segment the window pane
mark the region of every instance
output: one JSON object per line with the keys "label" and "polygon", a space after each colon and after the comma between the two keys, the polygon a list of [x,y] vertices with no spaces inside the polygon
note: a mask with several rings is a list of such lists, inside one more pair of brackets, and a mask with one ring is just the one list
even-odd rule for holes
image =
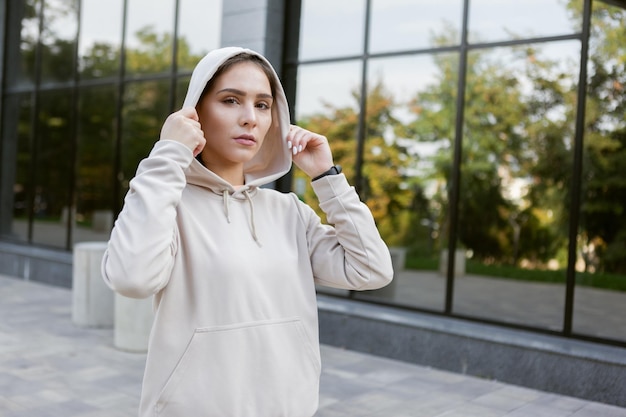
{"label": "window pane", "polygon": [[[361,65],[359,61],[330,64],[308,65],[299,67],[297,96],[296,101],[296,123],[304,127],[328,136],[335,162],[343,166],[346,175],[350,181],[354,181],[354,156],[356,149],[356,121],[359,110],[359,100]],[[299,169],[295,168],[293,179],[294,192],[310,205],[324,218],[322,212],[319,208],[317,199],[310,185],[310,178]],[[318,290],[325,292],[337,293],[346,295],[348,291],[341,291],[319,286]]]}
{"label": "window pane", "polygon": [[296,119],[300,120],[311,116],[317,113],[324,113],[328,107],[349,107],[358,105],[353,95],[359,93],[361,88],[361,61],[350,61],[330,64],[304,65],[299,66],[296,105]]}
{"label": "window pane", "polygon": [[365,0],[344,0],[339,2],[331,0],[302,0],[299,58],[303,60],[334,57],[359,54],[363,54],[364,43]]}
{"label": "window pane", "polygon": [[169,87],[169,81],[151,82],[138,82],[129,84],[125,92],[123,116],[122,149],[122,171],[119,177],[121,181],[121,195],[118,196],[121,202],[128,189],[128,183],[135,175],[138,163],[148,155],[154,144],[158,140],[162,124],[168,115]]}
{"label": "window pane", "polygon": [[115,118],[117,91],[115,85],[84,90],[80,92],[78,123],[78,140],[76,190],[76,211],[73,235],[73,242],[90,241],[103,241],[108,239],[113,220],[113,189],[114,181],[116,122]]}
{"label": "window pane", "polygon": [[112,0],[105,2],[98,0],[82,0],[81,9],[81,31],[79,53],[79,70],[83,79],[89,79],[115,76],[119,73],[123,6],[122,0]]}
{"label": "window pane", "polygon": [[[0,212],[0,234],[2,238],[15,239],[22,241],[28,241],[28,222],[31,204],[32,186],[31,168],[32,164],[31,131],[30,127],[31,113],[31,94],[26,94],[7,96],[4,103],[2,116],[4,121],[2,128],[3,135],[2,142],[2,163],[0,179],[2,180],[2,208]],[[11,200],[11,204],[5,203]]]}
{"label": "window pane", "polygon": [[[528,38],[543,37],[575,33],[580,31],[582,19],[570,19],[567,3],[559,0],[529,0],[525,1],[509,0],[492,1],[488,0],[472,0],[470,4],[469,23],[469,38],[472,43],[510,40],[522,38]],[[569,3],[580,6],[583,0],[575,0]]]}
{"label": "window pane", "polygon": [[41,244],[66,248],[68,226],[72,210],[69,206],[70,176],[73,162],[71,157],[72,153],[71,144],[71,128],[70,124],[71,96],[66,90],[41,93],[37,131],[36,172],[34,191],[34,207],[33,242]]}
{"label": "window pane", "polygon": [[177,79],[176,88],[176,97],[175,108],[178,109],[182,108],[183,103],[186,95],[189,84],[190,78],[189,76],[185,76]]}
{"label": "window pane", "polygon": [[181,0],[179,13],[178,66],[178,71],[192,70],[200,59],[211,50],[220,47],[220,42],[222,11],[222,0]]}
{"label": "window pane", "polygon": [[455,45],[460,43],[460,34],[463,6],[462,0],[457,0],[442,2],[435,2],[426,0],[414,1],[404,1],[372,0],[370,52],[375,53],[411,49],[417,49]]}
{"label": "window pane", "polygon": [[[594,1],[590,47],[589,77],[586,114],[587,118],[585,136],[581,218],[578,240],[578,251],[573,330],[582,334],[626,341],[626,326],[623,319],[626,302],[626,183],[626,119],[626,96],[623,91],[626,84],[626,69],[623,63],[626,57],[626,47],[623,41],[626,27],[626,10]],[[620,60],[623,65],[615,65]]]}
{"label": "window pane", "polygon": [[74,57],[76,42],[78,22],[78,4],[77,0],[46,0],[44,10],[44,27],[42,35],[42,83],[72,81],[74,74]]}
{"label": "window pane", "polygon": [[381,290],[355,294],[360,298],[376,297],[402,305],[440,311],[444,308],[446,282],[445,271],[439,270],[439,256],[445,245],[445,220],[448,208],[447,184],[449,180],[454,136],[455,104],[457,82],[458,54],[441,54],[379,59],[370,60],[367,105],[367,132],[363,171],[366,185],[360,195],[372,211],[382,236],[391,248],[394,261],[395,278],[392,284]]}
{"label": "window pane", "polygon": [[576,41],[476,51],[469,54],[458,227],[459,247],[466,259],[466,271],[460,271],[455,284],[454,312],[493,320],[539,327],[560,331],[563,323],[571,177],[580,44]]}
{"label": "window pane", "polygon": [[[39,37],[40,0],[28,0],[24,1],[13,2],[9,11],[10,15],[6,22],[7,26],[7,35],[6,67],[6,88],[33,86],[35,78],[35,52]],[[12,22],[20,22],[16,25]]]}
{"label": "window pane", "polygon": [[127,39],[126,52],[126,68],[129,74],[148,74],[166,72],[170,70],[172,62],[172,45],[174,18],[174,0],[168,0],[155,1],[149,0],[129,0],[128,7]]}

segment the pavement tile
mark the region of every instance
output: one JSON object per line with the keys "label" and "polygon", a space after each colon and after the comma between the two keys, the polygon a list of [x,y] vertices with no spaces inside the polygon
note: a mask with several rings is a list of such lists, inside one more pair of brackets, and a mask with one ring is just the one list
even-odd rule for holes
{"label": "pavement tile", "polygon": [[507,414],[507,417],[571,417],[574,412],[557,408],[538,404],[526,404],[514,410]]}
{"label": "pavement tile", "polygon": [[[501,388],[492,392],[479,396],[472,400],[472,403],[488,407],[492,409],[504,411],[508,412],[517,409],[532,400],[521,398],[519,396],[511,395],[507,387]],[[537,398],[533,396],[533,399]]]}
{"label": "pavement tile", "polygon": [[[124,417],[137,415],[145,358],[145,354],[129,353],[113,348],[113,329],[92,329],[74,325],[71,320],[71,292],[65,289],[0,276],[0,413],[2,417]],[[315,417],[501,417],[626,417],[626,409],[548,393],[426,367],[322,345],[322,368],[319,410]]]}
{"label": "pavement tile", "polygon": [[436,417],[502,417],[507,415],[505,411],[500,410],[476,404],[462,404],[462,405],[450,411],[445,412]]}
{"label": "pavement tile", "polygon": [[574,412],[584,408],[587,402],[581,399],[556,395],[555,394],[545,393],[532,402],[535,404],[544,405],[560,409]]}
{"label": "pavement tile", "polygon": [[584,407],[572,414],[572,417],[626,417],[626,409],[624,408],[608,405],[597,403],[587,403]]}

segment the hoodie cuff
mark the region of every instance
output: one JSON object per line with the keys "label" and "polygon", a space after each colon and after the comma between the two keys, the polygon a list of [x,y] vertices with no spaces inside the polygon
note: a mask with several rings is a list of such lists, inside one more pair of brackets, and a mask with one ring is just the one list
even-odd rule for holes
{"label": "hoodie cuff", "polygon": [[149,156],[152,157],[156,156],[173,160],[184,168],[187,168],[193,160],[193,154],[189,148],[179,142],[171,140],[160,140],[155,143]]}
{"label": "hoodie cuff", "polygon": [[320,203],[330,200],[351,190],[351,187],[344,173],[335,175],[328,175],[317,180],[311,183],[314,191],[317,196]]}

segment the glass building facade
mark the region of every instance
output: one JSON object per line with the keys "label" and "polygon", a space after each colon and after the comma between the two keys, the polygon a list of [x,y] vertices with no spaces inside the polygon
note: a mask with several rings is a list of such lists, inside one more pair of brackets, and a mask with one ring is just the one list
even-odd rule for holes
{"label": "glass building facade", "polygon": [[[364,293],[347,293],[318,288],[324,294],[617,345],[626,346],[626,179],[626,2],[578,0],[488,1],[301,0],[280,2],[284,25],[266,36],[281,38],[283,59],[276,63],[290,99],[294,121],[328,136],[336,159],[371,210],[397,262],[396,278],[390,288]],[[2,44],[0,212],[0,242],[69,252],[80,241],[106,240],[140,158],[147,156],[166,116],[180,106],[192,68],[207,51],[224,44],[221,0],[112,0],[27,0],[2,2]],[[305,176],[296,169],[276,186],[295,193],[316,208],[314,196]]]}

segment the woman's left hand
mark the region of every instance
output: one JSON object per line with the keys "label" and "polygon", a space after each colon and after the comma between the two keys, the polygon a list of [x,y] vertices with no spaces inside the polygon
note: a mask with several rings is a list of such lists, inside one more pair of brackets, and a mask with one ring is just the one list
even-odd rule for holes
{"label": "woman's left hand", "polygon": [[293,160],[296,165],[309,176],[313,178],[321,174],[326,171],[334,165],[332,154],[328,141],[326,137],[291,124],[287,137],[288,145],[293,155]]}

